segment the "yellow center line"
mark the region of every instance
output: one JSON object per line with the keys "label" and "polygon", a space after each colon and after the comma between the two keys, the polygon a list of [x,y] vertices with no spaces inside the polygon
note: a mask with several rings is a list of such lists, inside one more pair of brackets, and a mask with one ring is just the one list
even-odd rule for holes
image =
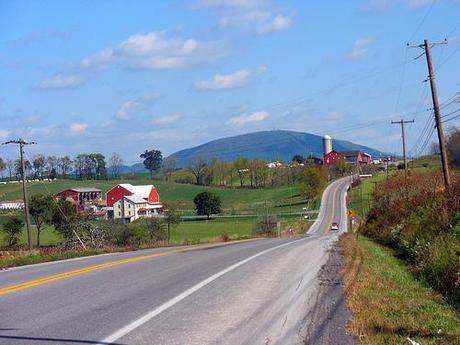
{"label": "yellow center line", "polygon": [[[191,251],[211,247],[209,246],[197,246],[199,247],[177,249],[162,252],[113,261],[107,262],[102,264],[94,265],[82,268],[52,275],[16,284],[0,288],[0,295],[4,295],[33,287],[68,278],[95,271],[145,260],[173,254],[182,253]],[[248,240],[237,241],[239,242],[244,242],[254,240],[250,239]],[[219,244],[212,247],[216,247],[225,244]]]}

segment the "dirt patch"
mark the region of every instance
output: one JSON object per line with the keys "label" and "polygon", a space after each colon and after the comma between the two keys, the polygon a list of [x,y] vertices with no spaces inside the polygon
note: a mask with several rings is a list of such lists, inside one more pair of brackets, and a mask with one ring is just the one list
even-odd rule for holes
{"label": "dirt patch", "polygon": [[335,243],[330,250],[330,255],[326,264],[321,267],[318,275],[319,287],[308,323],[305,344],[323,345],[332,344],[350,345],[356,343],[353,337],[347,334],[346,328],[348,323],[351,318],[351,314],[347,308],[344,293],[344,284],[342,275],[343,259],[343,253],[338,243]]}

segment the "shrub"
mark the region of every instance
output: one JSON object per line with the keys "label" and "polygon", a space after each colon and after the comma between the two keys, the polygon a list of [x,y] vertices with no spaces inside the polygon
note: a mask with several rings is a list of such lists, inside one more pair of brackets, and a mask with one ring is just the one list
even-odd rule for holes
{"label": "shrub", "polygon": [[148,237],[148,226],[144,220],[137,220],[132,223],[128,225],[129,235],[128,239],[128,243],[139,246],[147,241]]}
{"label": "shrub", "polygon": [[397,250],[400,257],[410,262],[414,267],[416,272],[437,290],[451,296],[460,296],[460,180],[453,178],[453,183],[448,193],[442,187],[442,177],[438,172],[412,173],[407,180],[400,176],[393,177],[379,184],[376,189],[374,206],[368,214],[364,226],[359,230],[365,235]]}
{"label": "shrub", "polygon": [[118,246],[124,246],[128,245],[131,241],[131,232],[128,226],[120,220],[110,220],[105,223],[107,226],[108,234],[108,238],[110,242]]}
{"label": "shrub", "polygon": [[266,215],[262,216],[259,216],[256,220],[254,224],[254,228],[253,231],[255,235],[270,236],[275,236],[279,220],[280,219],[276,216],[270,215]]}
{"label": "shrub", "polygon": [[10,217],[5,223],[2,228],[2,232],[7,236],[7,240],[8,246],[12,246],[17,244],[24,225],[24,221],[19,217]]}

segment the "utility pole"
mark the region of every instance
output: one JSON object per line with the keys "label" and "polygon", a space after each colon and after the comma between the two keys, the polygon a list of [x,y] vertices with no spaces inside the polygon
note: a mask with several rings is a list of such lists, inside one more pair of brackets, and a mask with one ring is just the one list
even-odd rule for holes
{"label": "utility pole", "polygon": [[405,176],[407,179],[407,167],[408,169],[407,162],[406,152],[405,135],[405,129],[404,125],[408,123],[412,123],[416,122],[414,120],[406,121],[402,119],[399,121],[391,121],[392,124],[400,124],[401,126],[402,135],[403,155],[404,164]]}
{"label": "utility pole", "polygon": [[426,58],[429,76],[428,77],[430,84],[432,96],[433,107],[437,131],[440,150],[443,172],[444,182],[446,190],[449,190],[451,183],[446,148],[443,129],[442,125],[440,109],[438,97],[437,92],[437,85],[436,85],[434,69],[432,64],[431,49],[434,46],[443,44],[447,44],[447,40],[437,43],[429,43],[429,41],[425,39],[423,44],[416,46],[423,49],[425,52],[418,56],[416,59],[425,54]]}
{"label": "utility pole", "polygon": [[26,167],[24,157],[24,145],[30,145],[37,144],[34,142],[29,142],[25,140],[20,138],[19,140],[15,140],[6,142],[1,145],[12,144],[18,144],[20,149],[20,156],[22,175],[22,186],[23,192],[24,210],[26,225],[27,232],[28,246],[29,250],[32,250],[33,246],[32,241],[32,237],[30,223],[29,207],[28,202],[28,198],[26,182]]}

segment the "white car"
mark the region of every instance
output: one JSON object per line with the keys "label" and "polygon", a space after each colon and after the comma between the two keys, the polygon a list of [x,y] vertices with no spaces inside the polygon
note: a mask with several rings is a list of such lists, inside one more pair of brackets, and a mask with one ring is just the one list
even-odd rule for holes
{"label": "white car", "polygon": [[333,222],[331,225],[331,231],[338,231],[339,229],[339,224],[337,222]]}

